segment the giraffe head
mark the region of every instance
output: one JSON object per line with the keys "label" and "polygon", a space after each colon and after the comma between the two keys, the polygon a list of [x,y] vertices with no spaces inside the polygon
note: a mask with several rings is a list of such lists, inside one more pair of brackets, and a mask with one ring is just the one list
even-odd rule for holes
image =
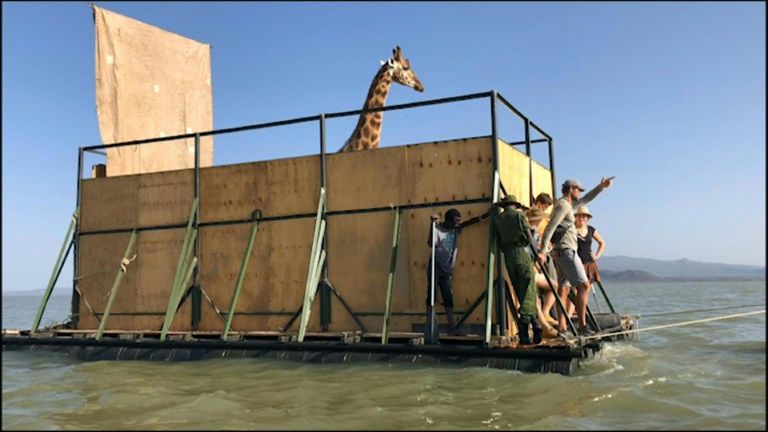
{"label": "giraffe head", "polygon": [[411,68],[409,60],[402,55],[401,49],[398,45],[393,51],[393,56],[386,61],[381,61],[382,65],[386,65],[390,75],[394,82],[410,87],[420,92],[424,92],[424,88],[418,77]]}

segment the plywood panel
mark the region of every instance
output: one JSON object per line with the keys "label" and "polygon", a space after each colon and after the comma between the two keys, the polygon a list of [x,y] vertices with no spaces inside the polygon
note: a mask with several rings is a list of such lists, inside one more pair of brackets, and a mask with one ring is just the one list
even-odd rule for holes
{"label": "plywood panel", "polygon": [[201,222],[250,219],[253,210],[260,209],[265,213],[269,206],[268,178],[267,173],[268,162],[240,164],[209,168],[202,171],[200,189],[201,200],[200,215]]}
{"label": "plywood panel", "polygon": [[[136,260],[130,265],[135,267],[138,277],[135,294],[134,307],[137,312],[143,312],[162,313],[162,315],[147,315],[137,316],[135,320],[136,328],[142,330],[160,330],[163,324],[180,256],[186,228],[143,231],[139,234],[136,251]],[[191,321],[191,299],[187,298],[181,309],[176,312],[170,329],[175,330],[189,328]],[[188,285],[194,284],[193,279]]]}
{"label": "plywood panel", "polygon": [[[328,205],[330,211],[485,198],[491,197],[492,151],[488,137],[387,148],[375,151],[328,155]],[[319,157],[315,156],[202,169],[201,176],[201,222],[239,221],[249,217],[254,208],[261,208],[264,218],[316,213],[319,196]],[[236,315],[232,323],[235,331],[280,330],[303,302],[315,220],[311,217],[261,221],[236,310],[240,312],[283,312],[287,315]],[[330,214],[328,218],[328,260],[330,281],[356,312],[384,312],[395,210],[370,213]],[[83,182],[83,226],[95,229],[187,222],[192,198],[194,172],[187,170],[136,176],[100,178]],[[404,210],[392,312],[425,312],[426,274],[430,251],[426,244],[432,212],[442,216],[451,206],[461,210],[464,221],[485,212],[491,203],[438,206]],[[142,231],[137,246],[138,259],[128,267],[141,273],[135,280],[125,279],[121,294],[132,293],[132,298],[119,297],[121,306],[137,312],[165,311],[185,229]],[[219,310],[227,312],[252,225],[248,223],[201,226],[200,284]],[[486,289],[489,220],[466,228],[461,236],[454,285],[454,297],[457,311],[466,310]],[[81,284],[90,301],[93,296],[100,312],[131,233],[94,237],[84,236],[81,251],[81,274],[102,270],[109,264],[114,270],[102,276],[92,276]],[[501,176],[508,191],[527,203],[530,187],[528,158],[521,152],[505,144],[499,148]],[[331,331],[354,331],[359,327],[333,294]],[[203,297],[200,330],[221,331],[223,322]],[[161,326],[163,317],[142,316],[115,321],[115,325],[130,326],[145,330]],[[172,330],[191,330],[191,303],[189,298],[172,324]],[[412,323],[424,323],[423,316],[394,316],[390,328],[394,331],[410,331]],[[534,191],[552,187],[548,169],[534,163]],[[308,331],[321,331],[318,293],[313,304]],[[371,331],[381,331],[381,315],[361,318]],[[483,304],[469,318],[468,323],[483,323],[486,315]],[[84,314],[80,324],[96,328],[98,323]],[[298,331],[298,320],[290,330]],[[136,284],[127,290],[125,282]]]}
{"label": "plywood panel", "polygon": [[327,155],[328,210],[333,211],[379,207],[391,205],[395,206],[404,202],[403,185],[408,183],[407,173],[404,166],[404,159],[405,147],[393,147],[371,151],[349,152]]}
{"label": "plywood panel", "polygon": [[269,206],[264,209],[264,216],[268,217],[309,213],[316,214],[320,190],[320,163],[318,155],[267,161]]}
{"label": "plywood panel", "polygon": [[406,146],[406,177],[408,186],[408,203],[416,204],[488,197],[491,191],[492,171],[492,151],[489,138],[475,138],[438,143],[434,143]]}
{"label": "plywood panel", "polygon": [[[205,227],[201,229],[203,250],[201,262],[201,285],[215,306],[226,316],[231,304],[232,298],[252,230],[253,223]],[[267,312],[269,308],[269,285],[270,223],[264,222],[259,224],[244,276],[235,312]],[[232,331],[243,331],[266,328],[268,319],[265,315],[236,315],[232,318]],[[217,314],[214,308],[207,300],[203,299],[200,329],[206,331],[222,331],[224,322]]]}
{"label": "plywood panel", "polygon": [[81,184],[81,203],[80,230],[84,232],[126,228],[132,228],[136,226],[138,219],[137,201],[138,197],[138,176],[124,176],[117,178],[102,178],[83,180]]}
{"label": "plywood panel", "polygon": [[194,170],[187,169],[148,174],[138,176],[138,225],[144,227],[175,224],[186,224],[188,220],[194,198]]}
{"label": "plywood panel", "polygon": [[500,179],[507,192],[516,196],[520,202],[526,205],[530,205],[531,198],[530,193],[530,177],[531,169],[529,163],[529,158],[522,152],[516,148],[500,141],[499,150],[499,161]]}
{"label": "plywood panel", "polygon": [[[311,251],[315,222],[315,218],[303,218],[274,221],[270,223],[270,251],[268,259],[269,273],[269,311],[294,312],[300,308],[303,303],[306,284],[309,259]],[[273,315],[268,318],[268,330],[277,330],[288,322],[291,316]],[[311,315],[313,323],[319,322],[319,312],[316,306],[320,303],[316,301]],[[298,331],[298,320],[290,330]],[[317,325],[313,325],[312,331],[317,331]]]}
{"label": "plywood panel", "polygon": [[[386,292],[391,258],[392,231],[394,224],[394,210],[374,213],[338,215],[329,218],[329,238],[331,258],[328,264],[329,268],[329,278],[332,284],[354,311],[383,313],[385,309]],[[331,327],[333,331],[354,330],[358,328],[356,323],[340,302],[334,298]],[[382,316],[373,316],[361,317],[361,321],[368,327],[381,329]]]}
{"label": "plywood panel", "polygon": [[[84,235],[80,239],[80,264],[78,277],[78,286],[82,294],[80,302],[80,319],[78,323],[78,329],[95,329],[99,328],[99,322],[89,310],[85,302],[87,301],[96,313],[103,313],[109,299],[110,293],[120,268],[120,264],[132,233],[116,233],[114,234]],[[117,296],[112,306],[111,313],[120,312],[134,312],[136,277],[136,268],[129,265],[122,279]],[[134,316],[120,316],[110,315],[106,329],[131,329],[134,325]]]}
{"label": "plywood panel", "polygon": [[[552,179],[550,170],[537,162],[533,161],[533,197],[535,198],[539,193],[546,192],[555,200],[558,196],[559,189],[556,191],[552,184]],[[551,206],[547,212],[551,212],[552,208]]]}

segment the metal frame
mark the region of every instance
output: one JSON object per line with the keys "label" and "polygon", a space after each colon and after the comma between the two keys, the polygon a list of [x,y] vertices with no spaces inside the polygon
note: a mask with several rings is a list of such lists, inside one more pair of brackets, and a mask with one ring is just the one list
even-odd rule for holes
{"label": "metal frame", "polygon": [[[525,122],[525,142],[511,142],[510,145],[525,144],[525,152],[530,160],[532,143],[548,142],[549,169],[551,173],[554,197],[555,185],[553,139],[493,89],[492,91],[370,109],[340,112],[231,128],[103,145],[79,147],[77,190],[76,204],[80,209],[84,152],[104,153],[100,149],[193,138],[195,142],[194,197],[196,204],[200,199],[200,139],[204,136],[225,134],[315,121],[319,122],[320,148],[320,187],[324,190],[326,186],[326,119],[342,117],[380,111],[389,111],[485,98],[490,100],[491,125],[491,141],[493,156],[493,179],[491,196],[468,199],[409,205],[397,205],[398,212],[411,209],[483,202],[496,203],[499,198],[499,144],[497,110],[499,102]],[[502,295],[503,287],[499,284],[495,298],[493,292],[495,284],[492,270],[502,270],[497,264],[497,255],[492,230],[489,234],[488,269],[485,295],[481,295],[478,301],[486,300],[486,328],[484,342],[490,344],[492,321],[492,307],[496,307],[498,331],[507,331],[506,314],[506,296]],[[75,225],[72,242],[75,257],[73,267],[72,326],[77,327],[80,297],[78,290],[80,236],[133,231],[137,233],[141,231],[185,227],[178,224],[137,227],[122,229],[81,232],[79,219]],[[320,308],[320,319],[323,331],[327,331],[331,318],[330,294],[335,294],[365,332],[365,327],[357,316],[370,313],[355,313],[328,281],[328,261],[323,260],[316,272],[319,276]],[[191,321],[192,328],[197,330],[201,317],[201,294],[200,277],[197,265],[200,259],[202,246],[199,238],[194,238],[190,251],[193,263],[183,268],[194,281],[191,291],[193,311]],[[297,218],[318,217],[313,214],[297,214],[278,217],[261,217],[204,223],[199,220],[199,211],[195,211],[189,222],[197,233],[201,227],[234,224],[266,222]],[[343,214],[356,214],[393,210],[390,206],[330,212],[323,206],[318,220],[327,221],[328,216]],[[228,314],[230,327],[232,314],[260,314],[287,315],[291,312],[252,311],[236,312],[231,304]],[[328,232],[321,234],[321,250],[328,248]],[[531,140],[530,132],[531,127],[546,138]],[[302,313],[303,305],[284,328],[289,328],[298,315]],[[170,311],[176,294],[171,296],[166,314],[166,322]],[[387,308],[384,313],[386,318],[404,313],[393,313]],[[160,314],[157,312],[135,312],[126,314]],[[226,338],[229,329],[225,329],[221,337]],[[390,278],[395,274],[392,268]]]}

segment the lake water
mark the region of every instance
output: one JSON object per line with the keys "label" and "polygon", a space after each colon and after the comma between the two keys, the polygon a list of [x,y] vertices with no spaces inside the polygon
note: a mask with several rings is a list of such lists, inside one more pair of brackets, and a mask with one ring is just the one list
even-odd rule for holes
{"label": "lake water", "polygon": [[[640,316],[638,340],[608,344],[598,357],[584,364],[574,375],[530,374],[497,369],[376,363],[360,364],[309,364],[293,361],[261,359],[209,360],[182,363],[113,361],[82,362],[58,353],[2,352],[2,430],[248,429],[377,430],[515,430],[519,429],[576,430],[766,430],[766,313],[676,326],[668,325],[764,310],[766,302],[765,281],[616,284],[605,287],[617,312]],[[40,296],[3,296],[2,327],[29,329],[39,306]],[[45,325],[66,318],[69,308],[69,296],[53,295],[41,323]],[[608,309],[590,296],[590,307]],[[713,311],[700,311],[714,308],[731,308]]]}

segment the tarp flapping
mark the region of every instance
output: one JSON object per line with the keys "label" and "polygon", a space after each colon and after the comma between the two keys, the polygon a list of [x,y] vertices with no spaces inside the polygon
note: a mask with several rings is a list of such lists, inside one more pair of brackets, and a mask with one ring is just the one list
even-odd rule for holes
{"label": "tarp flapping", "polygon": [[[95,54],[97,111],[102,141],[106,144],[208,131],[213,130],[210,54],[210,46],[99,7],[92,4],[96,34]],[[107,149],[107,175],[111,176],[193,168],[195,163],[194,138]],[[213,140],[211,136],[201,137],[200,167],[211,166],[213,162]]]}

